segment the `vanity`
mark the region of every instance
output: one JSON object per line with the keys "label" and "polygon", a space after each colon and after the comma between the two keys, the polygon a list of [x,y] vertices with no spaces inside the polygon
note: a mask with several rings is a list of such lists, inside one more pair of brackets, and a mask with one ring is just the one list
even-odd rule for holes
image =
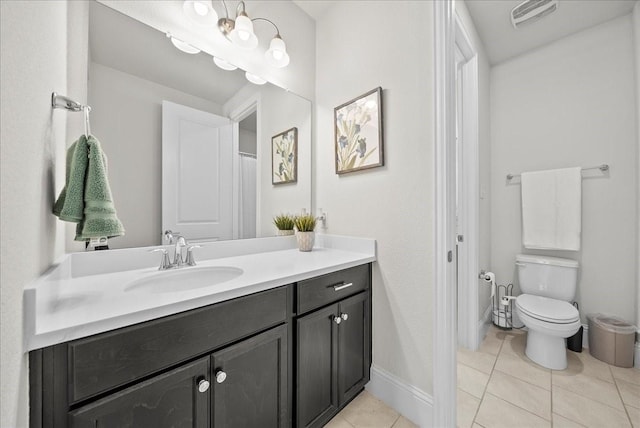
{"label": "vanity", "polygon": [[[362,390],[368,381],[371,362],[371,264],[375,259],[375,241],[319,235],[317,248],[308,254],[297,251],[293,237],[211,243],[203,246],[199,265],[160,273],[153,267],[95,273],[76,270],[62,262],[25,291],[25,342],[29,351],[31,427],[321,427]],[[131,287],[144,279],[174,273],[179,284],[181,272],[202,272],[214,279],[216,268],[235,268],[243,273],[210,286],[166,288],[153,290],[153,279],[144,287]],[[103,256],[112,257],[111,266],[134,250],[114,250]],[[102,254],[79,254],[76,263],[85,266]],[[158,256],[145,253],[145,259],[152,263]],[[81,300],[80,292],[93,296],[92,300]],[[106,294],[97,297],[98,288]],[[75,317],[80,314],[87,316],[84,320]]]}

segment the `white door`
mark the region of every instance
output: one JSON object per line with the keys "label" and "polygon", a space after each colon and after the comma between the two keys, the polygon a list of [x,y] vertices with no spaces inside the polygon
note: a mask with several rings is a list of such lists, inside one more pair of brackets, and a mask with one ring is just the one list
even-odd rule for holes
{"label": "white door", "polygon": [[162,109],[162,231],[167,230],[178,232],[190,242],[233,239],[233,140],[232,123],[229,119],[163,100]]}

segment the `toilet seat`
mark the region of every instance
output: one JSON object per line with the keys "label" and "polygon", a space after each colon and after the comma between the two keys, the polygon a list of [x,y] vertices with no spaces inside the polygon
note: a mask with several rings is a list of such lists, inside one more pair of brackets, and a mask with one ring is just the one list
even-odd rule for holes
{"label": "toilet seat", "polygon": [[526,294],[522,294],[516,298],[516,305],[518,310],[523,313],[534,319],[554,324],[572,324],[580,320],[578,310],[572,305],[565,301],[553,299],[541,296]]}

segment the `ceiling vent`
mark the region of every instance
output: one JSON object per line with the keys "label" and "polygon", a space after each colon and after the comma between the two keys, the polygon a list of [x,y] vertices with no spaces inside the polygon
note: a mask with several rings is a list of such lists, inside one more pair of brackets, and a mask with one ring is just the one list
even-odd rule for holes
{"label": "ceiling vent", "polygon": [[514,28],[518,28],[524,24],[533,22],[556,11],[558,6],[558,0],[527,0],[514,8],[511,12],[511,21]]}

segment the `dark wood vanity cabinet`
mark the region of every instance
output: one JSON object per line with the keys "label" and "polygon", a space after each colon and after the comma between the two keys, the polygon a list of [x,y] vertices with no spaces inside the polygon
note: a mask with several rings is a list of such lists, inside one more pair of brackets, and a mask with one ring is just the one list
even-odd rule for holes
{"label": "dark wood vanity cabinet", "polygon": [[209,378],[209,358],[205,357],[177,368],[136,385],[98,400],[69,413],[69,426],[76,428],[115,427],[185,427],[204,428],[209,427],[210,401],[210,387],[205,390],[202,386]]}
{"label": "dark wood vanity cabinet", "polygon": [[[298,316],[296,323],[296,376],[297,380],[296,403],[296,411],[297,427],[321,427],[362,390],[370,378],[371,352],[371,306],[369,265],[311,280],[309,286],[322,290],[313,294],[316,305],[310,305],[298,295],[299,307],[310,309],[323,305],[328,300],[337,302]],[[350,298],[324,292],[328,290],[340,292],[361,291]],[[325,299],[316,299],[321,294],[326,295]]]}
{"label": "dark wood vanity cabinet", "polygon": [[119,427],[272,428],[322,426],[359,392],[368,380],[371,358],[371,326],[370,265],[363,265],[291,285],[277,288],[104,333],[30,352],[30,427]]}

